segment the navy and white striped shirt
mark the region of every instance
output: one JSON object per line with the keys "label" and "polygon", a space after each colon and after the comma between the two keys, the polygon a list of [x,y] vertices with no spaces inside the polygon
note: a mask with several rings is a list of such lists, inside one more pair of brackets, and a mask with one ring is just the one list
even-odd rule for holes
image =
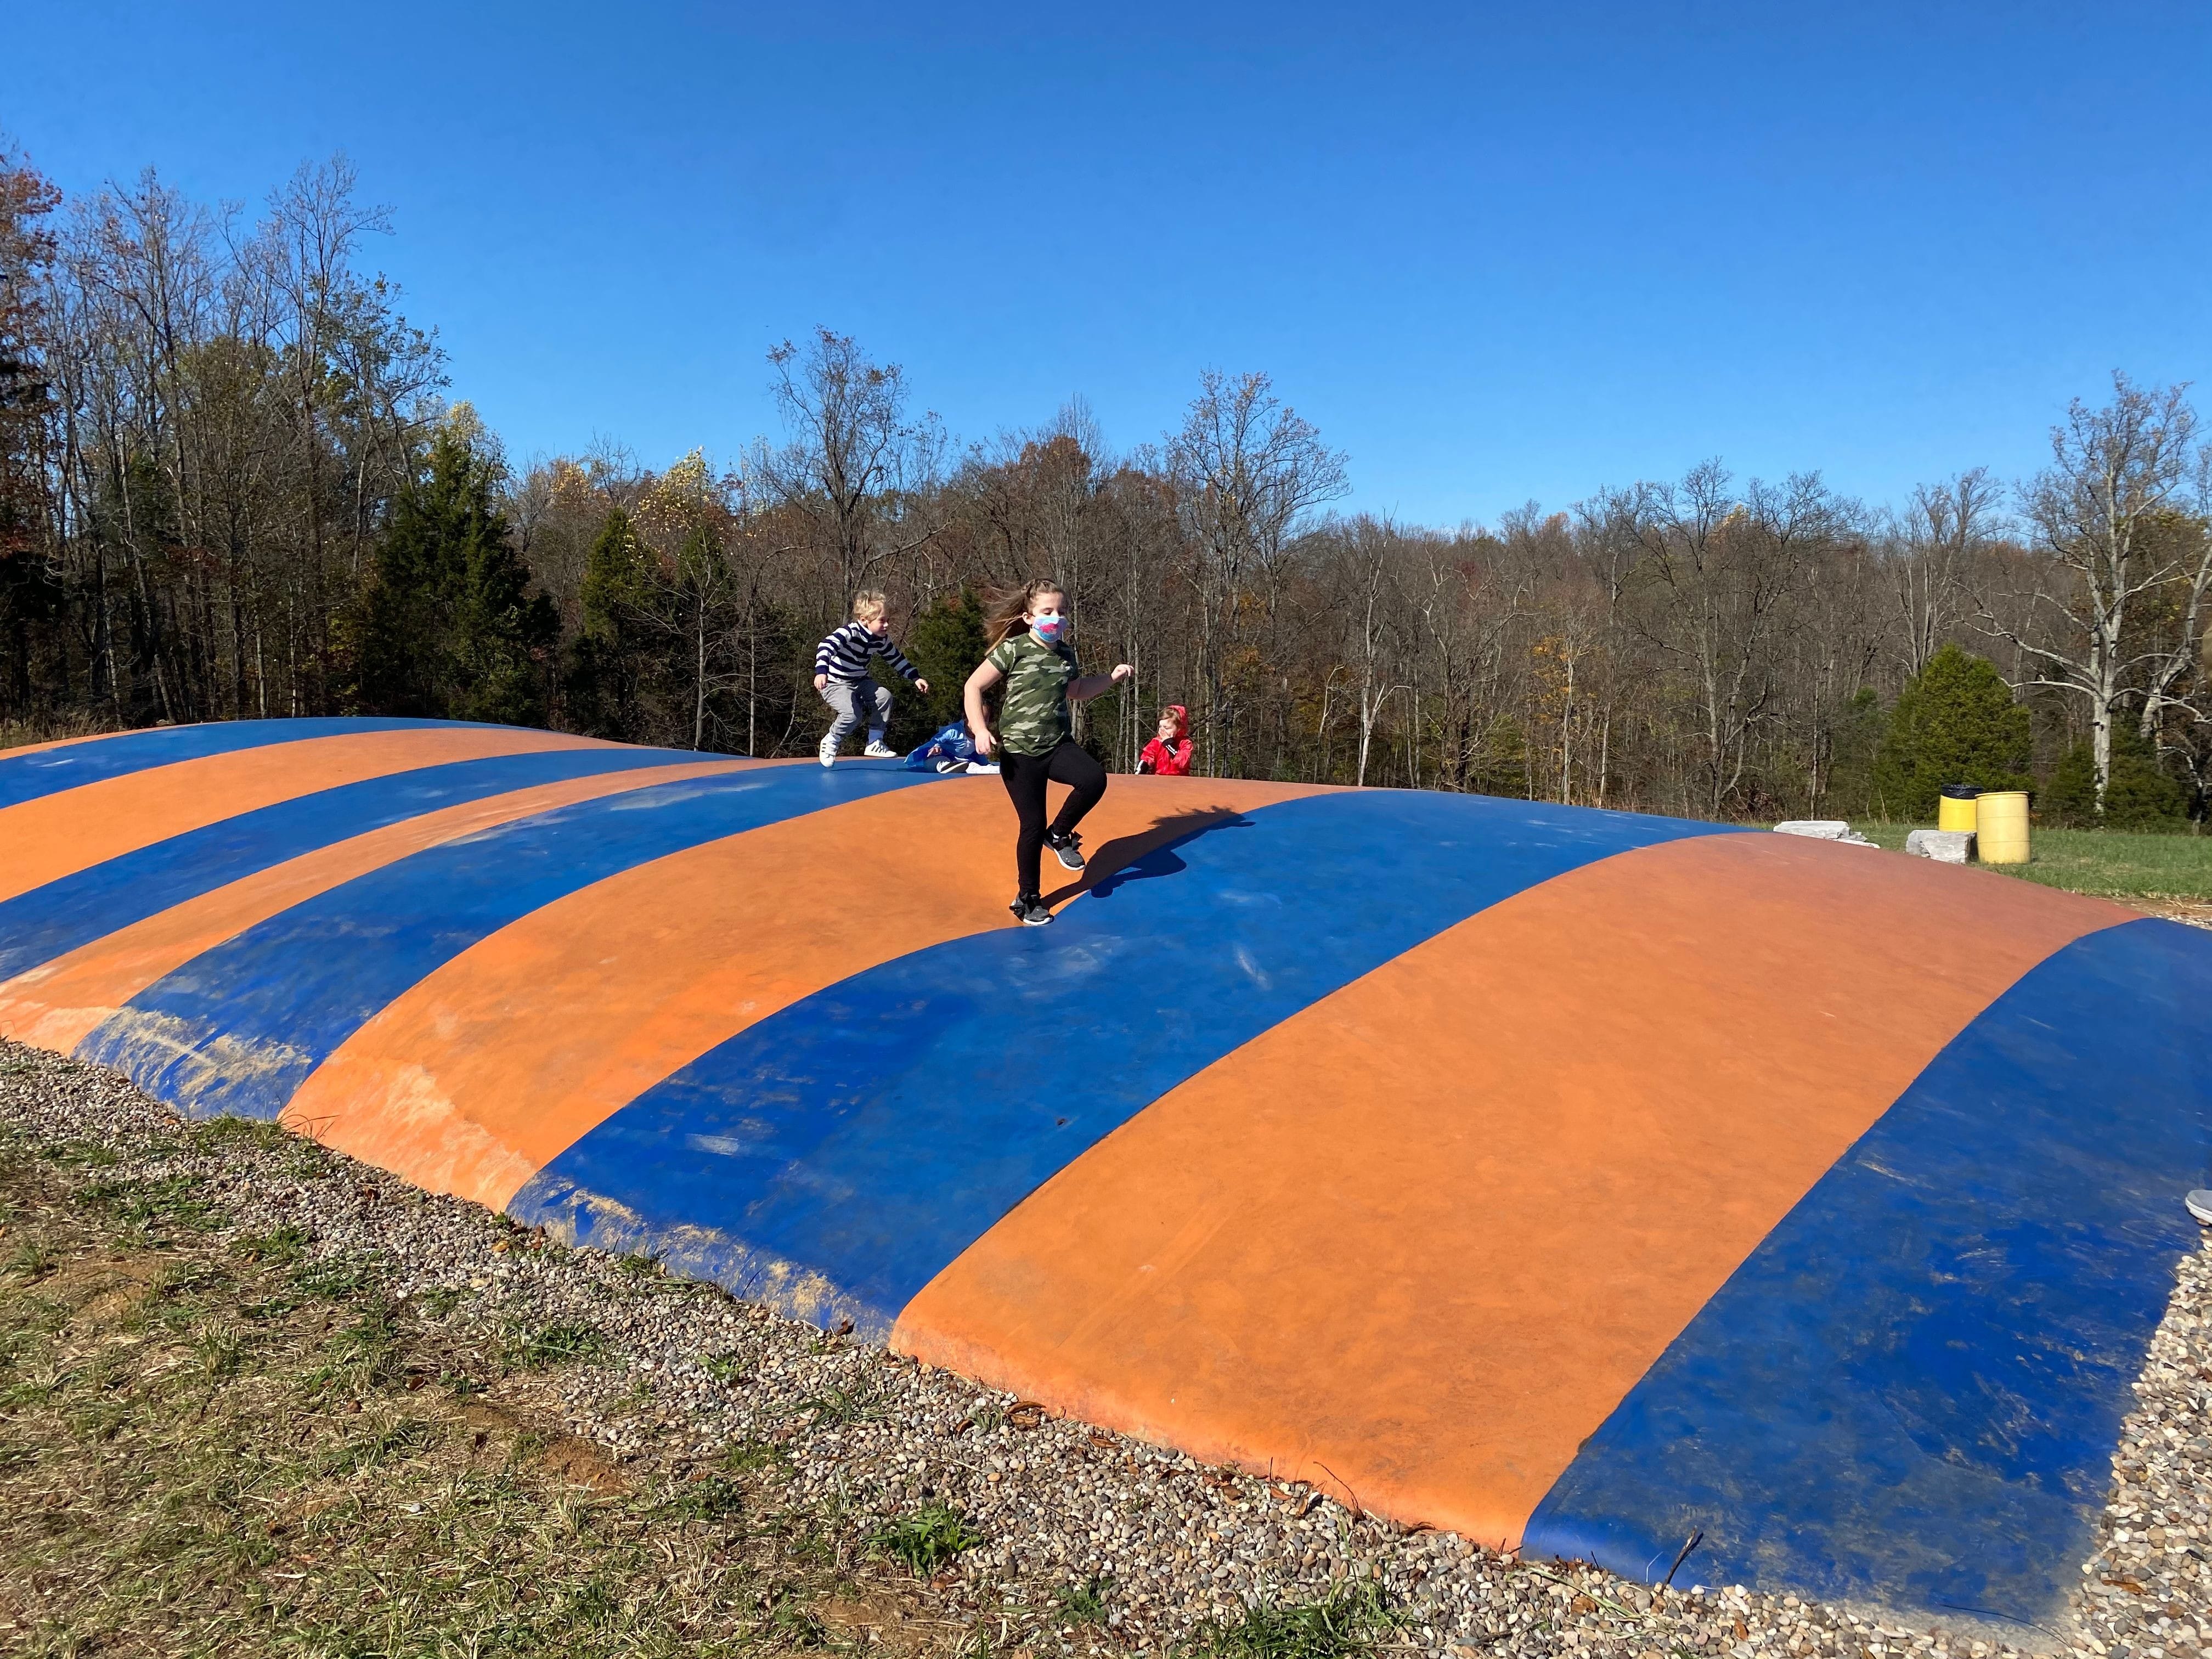
{"label": "navy and white striped shirt", "polygon": [[872,634],[864,623],[855,620],[839,627],[819,643],[815,658],[815,672],[837,681],[853,682],[868,678],[870,658],[883,657],[895,671],[909,682],[920,678],[918,672],[888,636]]}

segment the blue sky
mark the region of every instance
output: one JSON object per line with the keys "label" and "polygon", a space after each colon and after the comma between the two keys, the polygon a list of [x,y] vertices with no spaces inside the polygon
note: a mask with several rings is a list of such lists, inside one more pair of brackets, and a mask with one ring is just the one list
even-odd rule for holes
{"label": "blue sky", "polygon": [[79,0],[18,10],[0,125],[67,191],[155,166],[194,195],[257,203],[301,161],[344,150],[398,228],[371,252],[449,352],[453,382],[523,458],[615,438],[657,465],[696,444],[725,456],[773,424],[764,352],[823,322],[906,367],[919,400],[969,439],[1041,422],[1079,392],[1121,447],[1174,424],[1204,368],[1258,368],[1350,459],[1358,507],[1442,525],[1680,471],[1714,454],[1746,476],[1818,467],[1841,490],[1881,502],[1968,465],[2031,471],[2069,398],[2098,396],[2115,367],[2144,380],[2212,380],[2212,8],[2200,4],[1220,6],[992,7],[590,5],[119,5]]}

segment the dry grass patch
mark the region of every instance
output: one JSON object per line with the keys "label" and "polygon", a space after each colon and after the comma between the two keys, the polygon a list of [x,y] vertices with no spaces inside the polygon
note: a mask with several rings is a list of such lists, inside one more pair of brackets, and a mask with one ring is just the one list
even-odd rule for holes
{"label": "dry grass patch", "polygon": [[595,1446],[486,1397],[483,1379],[572,1364],[593,1345],[569,1329],[524,1333],[485,1352],[471,1351],[386,1294],[374,1262],[313,1257],[296,1229],[222,1241],[217,1206],[194,1177],[119,1178],[109,1153],[0,1139],[0,1650],[26,1654],[169,1653],[426,1656],[719,1654],[884,1640],[905,1653],[957,1646],[962,1632],[909,1596],[895,1607],[805,1561],[836,1559],[797,1518],[758,1498],[746,1458],[690,1480],[623,1472]]}

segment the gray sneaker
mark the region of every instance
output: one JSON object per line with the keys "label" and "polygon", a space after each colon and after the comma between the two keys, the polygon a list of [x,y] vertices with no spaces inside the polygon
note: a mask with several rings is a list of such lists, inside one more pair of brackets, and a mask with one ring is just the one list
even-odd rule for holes
{"label": "gray sneaker", "polygon": [[1024,926],[1035,927],[1050,924],[1055,919],[1052,911],[1038,896],[1019,896],[1009,907],[1015,917]]}
{"label": "gray sneaker", "polygon": [[2186,1195],[2185,1203],[2189,1214],[2201,1224],[2212,1225],[2212,1189],[2194,1189]]}
{"label": "gray sneaker", "polygon": [[1085,860],[1079,848],[1079,833],[1071,831],[1063,836],[1048,834],[1048,842],[1063,866],[1072,871],[1080,872],[1085,868]]}

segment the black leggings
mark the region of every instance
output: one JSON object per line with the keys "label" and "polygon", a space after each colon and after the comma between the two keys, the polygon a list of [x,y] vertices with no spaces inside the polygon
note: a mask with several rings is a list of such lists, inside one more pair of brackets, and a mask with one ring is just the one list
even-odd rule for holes
{"label": "black leggings", "polygon": [[1070,833],[1104,794],[1108,777],[1101,763],[1071,738],[1063,738],[1049,755],[1024,756],[1000,750],[999,756],[1002,778],[1018,817],[1018,871],[1021,896],[1039,894],[1041,854],[1047,836],[1046,806],[1048,781],[1069,785],[1070,793],[1049,827],[1054,836]]}

